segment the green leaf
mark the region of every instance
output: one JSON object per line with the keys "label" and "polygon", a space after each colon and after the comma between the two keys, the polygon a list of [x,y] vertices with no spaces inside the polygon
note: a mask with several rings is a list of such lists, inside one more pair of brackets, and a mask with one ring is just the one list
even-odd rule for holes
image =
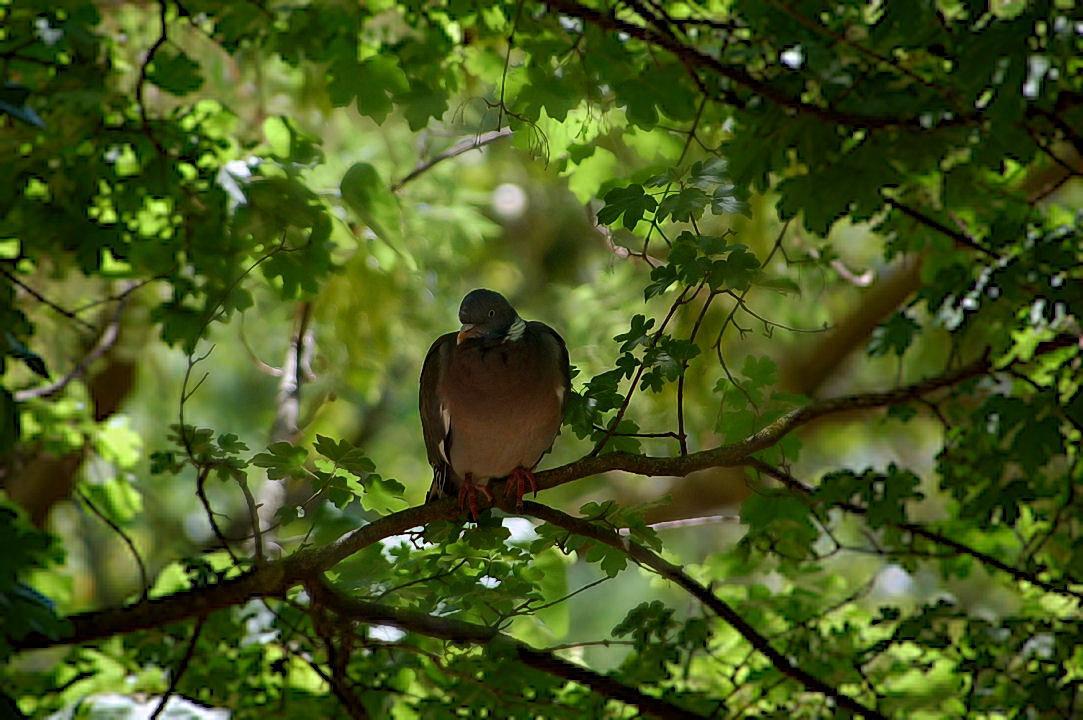
{"label": "green leaf", "polygon": [[180,96],[186,95],[202,87],[204,80],[199,64],[193,60],[181,50],[169,45],[163,45],[155,54],[147,69],[147,79],[169,93]]}
{"label": "green leaf", "polygon": [[318,434],[315,446],[316,451],[350,473],[362,477],[376,470],[376,465],[372,460],[365,456],[361,450],[345,440],[337,440]]}
{"label": "green leaf", "polygon": [[752,384],[763,387],[769,387],[777,384],[777,366],[771,358],[765,355],[749,355],[745,359],[741,369],[741,374],[748,378]]}
{"label": "green leaf", "polygon": [[709,268],[708,283],[712,289],[729,288],[740,291],[746,290],[756,276],[756,272],[760,266],[758,259],[743,246],[732,250],[726,258],[713,261]]}
{"label": "green leaf", "polygon": [[94,443],[95,448],[102,458],[112,462],[120,469],[129,469],[135,466],[142,456],[143,439],[132,427],[128,417],[121,415],[112,417],[101,426]]}
{"label": "green leaf", "polygon": [[411,130],[417,131],[426,127],[430,119],[440,120],[447,109],[448,94],[445,90],[436,88],[414,79],[409,90],[397,96],[396,101],[402,108],[403,115],[407,120]]}
{"label": "green leaf", "polygon": [[1035,473],[1052,458],[1062,456],[1065,451],[1064,438],[1060,429],[1060,423],[1056,417],[1047,416],[1042,418],[1030,418],[1022,424],[1011,445],[1012,456],[1016,458],[1028,473]]}
{"label": "green leaf", "polygon": [[4,82],[0,87],[0,114],[7,114],[22,122],[38,128],[44,128],[45,124],[38,114],[27,104],[30,94],[30,89],[14,83]]}
{"label": "green leaf", "polygon": [[698,160],[689,167],[689,180],[691,184],[702,189],[707,190],[713,186],[727,184],[727,163],[725,159],[717,156],[712,156],[704,160]]}
{"label": "green leaf", "polygon": [[597,213],[598,220],[601,224],[610,225],[623,215],[623,226],[628,229],[633,229],[639,221],[643,219],[645,213],[654,211],[657,206],[655,199],[646,193],[642,185],[634,184],[621,188],[614,188],[605,195],[605,205]]}
{"label": "green leaf", "polygon": [[731,184],[724,184],[717,187],[712,194],[710,199],[711,211],[715,214],[736,214],[742,210],[742,204],[735,194],[735,186]]}
{"label": "green leaf", "polygon": [[655,600],[641,603],[629,610],[625,617],[610,631],[614,637],[631,637],[637,649],[642,649],[665,638],[673,628],[677,626],[673,610],[660,601]]}
{"label": "green leaf", "polygon": [[226,433],[219,436],[217,442],[222,451],[228,454],[234,454],[249,450],[248,446],[244,443],[240,441],[237,435],[230,433]]}
{"label": "green leaf", "polygon": [[581,100],[577,94],[568,92],[567,81],[533,62],[527,70],[528,83],[520,90],[518,100],[524,104],[522,112],[527,117],[533,120],[537,120],[543,107],[549,117],[562,122],[567,118],[568,112],[577,106]]}
{"label": "green leaf", "polygon": [[393,107],[394,98],[405,94],[409,89],[409,81],[394,57],[387,55],[377,55],[358,63],[350,59],[334,63],[330,69],[331,79],[328,85],[328,93],[334,106],[343,106],[355,101],[358,112],[369,117],[382,125]]}
{"label": "green leaf", "polygon": [[4,334],[8,347],[8,353],[24,362],[31,371],[40,376],[47,379],[50,377],[45,363],[43,359],[24,345],[10,332],[5,332]]}
{"label": "green leaf", "polygon": [[593,543],[583,556],[586,562],[599,564],[604,573],[609,577],[614,577],[627,567],[628,558],[625,553],[609,546],[599,543]]}
{"label": "green leaf", "polygon": [[[282,116],[271,116],[264,119],[263,132],[275,156],[284,162],[304,166],[309,166],[323,162],[323,153],[319,146],[319,139],[302,130],[293,119]],[[294,194],[308,198],[314,197],[306,186],[303,191]],[[281,183],[267,183],[266,187],[283,187]],[[297,225],[302,226],[312,224],[301,220]]]}
{"label": "green leaf", "polygon": [[268,446],[268,452],[255,455],[251,461],[254,466],[267,468],[267,476],[271,479],[296,478],[304,478],[308,474],[305,468],[305,462],[308,456],[308,451],[302,447],[295,446],[287,442],[277,442]]}
{"label": "green leaf", "polygon": [[360,162],[350,167],[344,175],[341,182],[341,192],[343,200],[374,233],[393,247],[398,248],[402,241],[401,217],[397,200],[387,184],[371,164]]}
{"label": "green leaf", "polygon": [[143,510],[143,499],[137,490],[125,479],[115,477],[105,482],[93,484],[83,483],[83,490],[91,499],[95,506],[118,525],[126,525],[139,515]]}
{"label": "green leaf", "polygon": [[19,409],[11,392],[0,386],[0,458],[5,457],[12,449],[19,440],[21,435],[21,423]]}
{"label": "green leaf", "polygon": [[652,269],[650,275],[652,281],[644,290],[644,299],[648,300],[665,292],[677,279],[677,269],[669,264],[663,266],[659,266]]}
{"label": "green leaf", "polygon": [[741,509],[741,520],[749,526],[745,540],[767,551],[772,551],[787,559],[809,557],[819,533],[813,523],[809,506],[791,495],[754,493],[743,502]]}
{"label": "green leaf", "polygon": [[621,343],[620,352],[625,353],[630,351],[640,345],[647,346],[650,342],[649,330],[654,326],[655,322],[653,318],[649,319],[640,313],[633,316],[630,329],[625,333],[620,334],[614,337],[614,341]]}
{"label": "green leaf", "polygon": [[921,326],[904,311],[893,313],[889,319],[878,326],[873,332],[868,351],[870,356],[881,356],[891,352],[900,357],[912,343],[917,333],[921,330]]}
{"label": "green leaf", "polygon": [[698,187],[689,187],[667,196],[659,203],[656,215],[657,221],[662,221],[668,217],[677,222],[687,222],[701,217],[709,201],[707,194]]}

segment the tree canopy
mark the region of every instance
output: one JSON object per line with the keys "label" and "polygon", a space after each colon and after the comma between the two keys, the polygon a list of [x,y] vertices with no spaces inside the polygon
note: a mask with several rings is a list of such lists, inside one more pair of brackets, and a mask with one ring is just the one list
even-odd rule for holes
{"label": "tree canopy", "polygon": [[[582,0],[314,2],[171,0],[138,3],[0,0],[0,715],[19,717],[505,717],[1074,718],[1083,710],[1081,455],[1083,436],[1083,25],[1075,1]],[[423,503],[430,478],[417,413],[417,376],[431,339],[455,328],[458,299],[475,286],[503,291],[525,318],[545,320],[567,339],[575,378],[562,432],[538,474],[540,492],[517,509],[499,495],[473,522],[451,498]]]}

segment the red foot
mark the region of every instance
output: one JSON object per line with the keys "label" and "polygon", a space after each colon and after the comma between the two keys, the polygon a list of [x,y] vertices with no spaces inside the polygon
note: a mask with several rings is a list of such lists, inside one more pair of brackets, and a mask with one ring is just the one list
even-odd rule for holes
{"label": "red foot", "polygon": [[516,508],[521,508],[523,497],[526,491],[526,486],[528,482],[536,497],[538,490],[537,480],[533,472],[522,467],[516,467],[506,480],[504,491],[505,498],[513,493],[516,500]]}
{"label": "red foot", "polygon": [[458,504],[460,511],[468,507],[472,517],[476,522],[478,515],[478,508],[477,495],[479,491],[491,502],[493,499],[493,495],[487,486],[483,484],[475,484],[471,473],[467,473],[459,487]]}

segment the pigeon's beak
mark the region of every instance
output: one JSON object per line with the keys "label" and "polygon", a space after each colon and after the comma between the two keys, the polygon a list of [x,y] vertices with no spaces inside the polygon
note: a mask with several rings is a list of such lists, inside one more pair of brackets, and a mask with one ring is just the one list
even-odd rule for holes
{"label": "pigeon's beak", "polygon": [[463,324],[457,336],[456,343],[460,344],[467,339],[476,336],[477,332],[474,324]]}

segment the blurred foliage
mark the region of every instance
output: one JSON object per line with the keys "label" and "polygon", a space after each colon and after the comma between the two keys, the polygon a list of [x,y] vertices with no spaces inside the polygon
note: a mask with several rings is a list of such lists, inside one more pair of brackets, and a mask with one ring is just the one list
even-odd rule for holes
{"label": "blurred foliage", "polygon": [[[1076,2],[573,2],[113,2],[0,0],[0,546],[0,714],[89,718],[138,713],[215,718],[410,717],[636,717],[611,691],[553,674],[561,657],[694,715],[718,717],[848,717],[851,713],[798,679],[735,628],[615,548],[559,526],[488,512],[475,523],[443,522],[367,545],[326,574],[349,598],[504,632],[490,642],[454,642],[390,613],[387,626],[336,617],[299,586],[172,623],[143,623],[78,646],[65,644],[78,613],[194,590],[211,593],[276,557],[320,546],[422,500],[430,478],[417,417],[415,379],[430,339],[454,328],[457,302],[472,287],[491,286],[565,335],[576,371],[566,424],[546,465],[617,451],[675,458],[745,439],[821,397],[843,397],[835,411],[795,427],[734,469],[651,480],[613,472],[553,488],[540,497],[666,556],[731,607],[794,666],[880,717],[1072,718],[1083,704],[1081,503],[1083,242],[1083,31]],[[521,664],[508,636],[548,652],[549,667]],[[930,392],[910,384],[976,366]]]}

